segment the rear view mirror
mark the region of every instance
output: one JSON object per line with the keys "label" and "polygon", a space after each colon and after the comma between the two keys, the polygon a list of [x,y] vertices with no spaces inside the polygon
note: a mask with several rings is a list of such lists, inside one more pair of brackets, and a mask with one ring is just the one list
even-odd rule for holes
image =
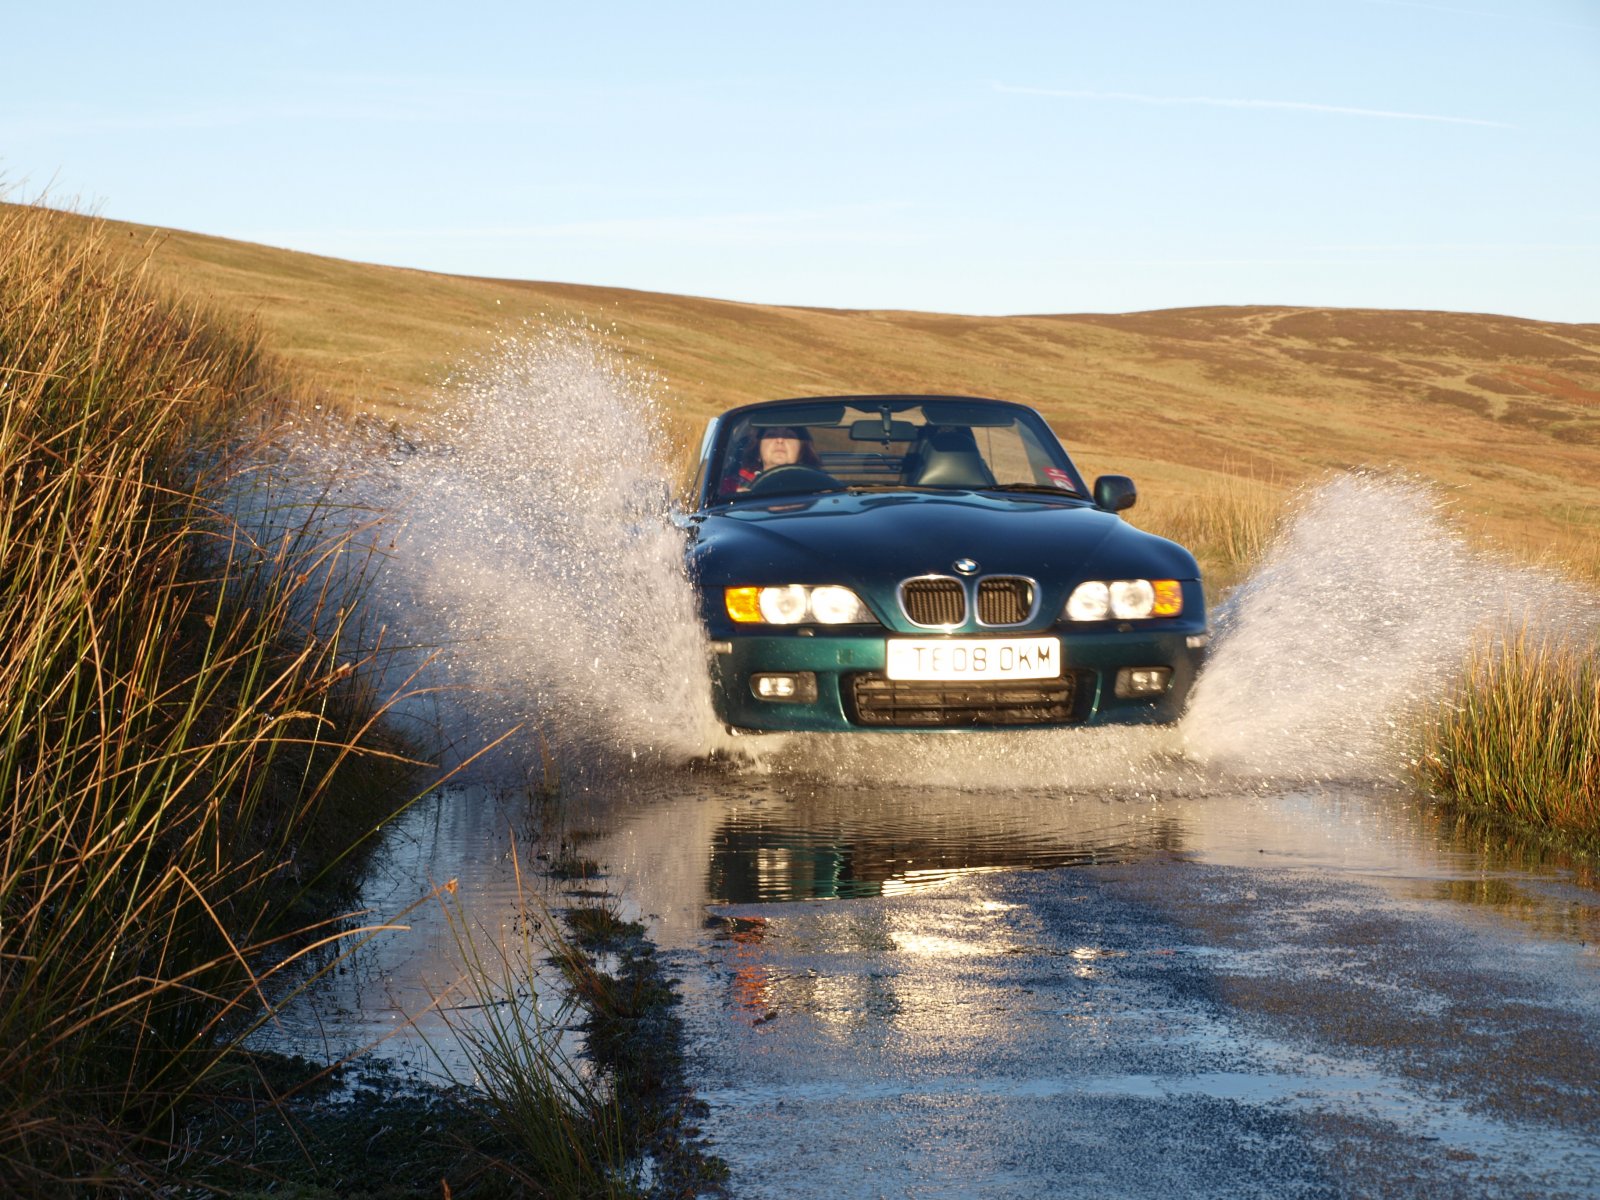
{"label": "rear view mirror", "polygon": [[1117,512],[1133,507],[1137,499],[1137,491],[1133,479],[1124,475],[1103,475],[1096,479],[1093,487],[1094,501],[1099,508],[1111,512]]}
{"label": "rear view mirror", "polygon": [[865,418],[852,422],[850,426],[850,437],[852,441],[884,442],[889,441],[911,441],[917,436],[917,426],[907,421],[883,419]]}

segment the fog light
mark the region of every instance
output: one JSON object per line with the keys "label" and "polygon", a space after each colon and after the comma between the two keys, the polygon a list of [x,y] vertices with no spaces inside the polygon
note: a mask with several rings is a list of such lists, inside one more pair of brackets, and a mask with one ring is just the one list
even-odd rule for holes
{"label": "fog light", "polygon": [[750,681],[752,693],[760,700],[789,703],[814,703],[818,694],[815,674],[811,672],[794,672],[790,673],[762,673],[752,675]]}
{"label": "fog light", "polygon": [[1146,667],[1142,668],[1123,668],[1118,671],[1115,683],[1115,695],[1119,698],[1137,698],[1161,695],[1169,690],[1172,670],[1166,667]]}

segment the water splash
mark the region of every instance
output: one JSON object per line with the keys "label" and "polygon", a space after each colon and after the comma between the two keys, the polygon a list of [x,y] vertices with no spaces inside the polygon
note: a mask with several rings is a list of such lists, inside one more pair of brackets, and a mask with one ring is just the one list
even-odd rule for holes
{"label": "water splash", "polygon": [[546,328],[537,337],[504,338],[492,353],[462,373],[452,392],[453,408],[440,427],[449,445],[406,466],[407,552],[421,598],[454,635],[449,658],[458,675],[479,695],[498,695],[515,710],[523,698],[533,698],[547,726],[563,737],[602,742],[635,753],[696,754],[715,744],[719,730],[710,707],[705,645],[683,564],[683,540],[667,518],[669,483],[658,396],[651,379],[629,371],[590,334],[569,328]]}
{"label": "water splash", "polygon": [[1334,780],[1388,782],[1401,776],[1418,714],[1443,699],[1475,644],[1521,627],[1546,630],[1555,622],[1594,628],[1596,613],[1575,608],[1573,586],[1550,571],[1500,562],[1472,550],[1445,520],[1439,493],[1415,479],[1349,473],[1300,496],[1293,518],[1251,578],[1213,613],[1213,651],[1177,728],[1118,728],[963,735],[854,735],[793,741],[768,755],[766,768],[862,783],[920,783],[984,790],[1029,790],[1048,795],[1095,794],[1131,798],[1236,789],[1240,783],[1291,784]]}
{"label": "water splash", "polygon": [[1236,774],[1292,779],[1386,779],[1396,775],[1412,716],[1443,698],[1476,641],[1525,626],[1540,629],[1556,618],[1594,620],[1574,612],[1572,586],[1549,571],[1497,562],[1473,550],[1445,523],[1438,493],[1416,480],[1349,473],[1312,490],[1253,576],[1214,614],[1215,644],[1181,727],[1188,756]]}
{"label": "water splash", "polygon": [[293,448],[306,480],[331,478],[338,503],[350,512],[386,514],[371,542],[384,562],[365,598],[368,627],[381,626],[389,652],[382,691],[407,693],[393,708],[419,749],[451,767],[510,733],[475,773],[538,772],[546,745],[557,745],[569,760],[681,760],[710,753],[726,739],[711,710],[706,648],[683,563],[683,540],[668,518],[669,470],[656,381],[628,366],[587,326],[556,325],[504,335],[483,355],[461,367],[443,389],[441,415],[382,444],[306,430]]}

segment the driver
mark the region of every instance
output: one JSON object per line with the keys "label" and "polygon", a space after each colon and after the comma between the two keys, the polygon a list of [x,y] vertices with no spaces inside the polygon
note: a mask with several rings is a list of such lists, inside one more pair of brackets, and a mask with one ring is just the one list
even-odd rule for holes
{"label": "driver", "polygon": [[821,463],[812,443],[809,431],[806,427],[773,426],[760,428],[756,431],[755,436],[747,441],[736,476],[735,491],[747,491],[761,472],[782,466],[799,465],[820,469]]}

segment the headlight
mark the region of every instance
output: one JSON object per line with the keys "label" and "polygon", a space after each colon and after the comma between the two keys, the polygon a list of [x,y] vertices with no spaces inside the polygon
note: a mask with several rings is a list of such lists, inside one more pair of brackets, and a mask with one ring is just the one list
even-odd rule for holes
{"label": "headlight", "polygon": [[1119,619],[1143,618],[1152,614],[1154,606],[1154,590],[1149,581],[1141,580],[1117,581],[1110,584],[1109,592],[1112,615]]}
{"label": "headlight", "polygon": [[1120,620],[1178,616],[1182,611],[1182,589],[1179,580],[1086,581],[1074,589],[1063,610],[1063,616],[1072,621]]}
{"label": "headlight", "polygon": [[829,624],[849,624],[876,623],[871,612],[850,588],[828,585],[814,587],[792,584],[760,587],[730,587],[725,589],[725,609],[735,623],[761,623],[788,625],[810,622]]}
{"label": "headlight", "polygon": [[758,594],[758,607],[762,618],[770,624],[795,624],[804,620],[808,611],[808,593],[804,587],[797,585],[761,588]]}
{"label": "headlight", "polygon": [[870,622],[873,618],[857,595],[850,589],[837,586],[824,586],[813,589],[810,596],[810,611],[818,622],[829,624],[844,624]]}
{"label": "headlight", "polygon": [[1079,585],[1070,596],[1065,608],[1066,618],[1076,621],[1106,620],[1110,613],[1109,585],[1098,581],[1088,581]]}

